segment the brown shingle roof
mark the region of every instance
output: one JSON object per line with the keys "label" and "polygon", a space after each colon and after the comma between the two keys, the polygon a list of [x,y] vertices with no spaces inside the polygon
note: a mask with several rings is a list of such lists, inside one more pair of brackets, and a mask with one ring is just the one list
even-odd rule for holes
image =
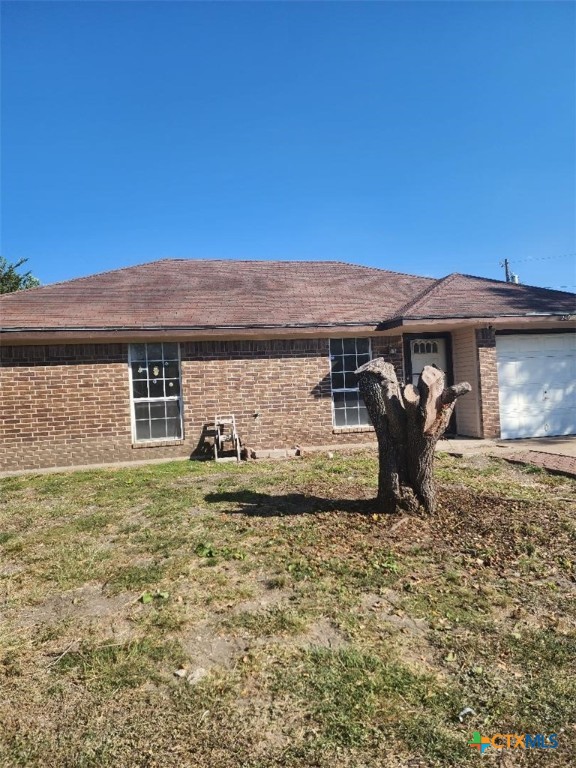
{"label": "brown shingle roof", "polygon": [[402,307],[397,316],[406,320],[415,319],[469,318],[482,317],[521,316],[540,314],[576,314],[576,294],[531,286],[510,283],[456,273],[452,273],[424,290],[422,294]]}
{"label": "brown shingle roof", "polygon": [[0,329],[5,331],[119,329],[301,328],[355,325],[375,327],[382,323],[391,328],[402,320],[469,317],[523,316],[540,313],[576,314],[576,298],[574,294],[480,278],[455,273],[438,280],[338,262],[304,262],[231,261],[168,259],[0,296]]}
{"label": "brown shingle roof", "polygon": [[304,262],[228,261],[178,259],[157,261],[7,295],[0,297],[0,325],[5,329],[140,328],[289,327],[354,324],[375,325],[396,313],[399,308],[416,297],[436,280],[339,262]]}

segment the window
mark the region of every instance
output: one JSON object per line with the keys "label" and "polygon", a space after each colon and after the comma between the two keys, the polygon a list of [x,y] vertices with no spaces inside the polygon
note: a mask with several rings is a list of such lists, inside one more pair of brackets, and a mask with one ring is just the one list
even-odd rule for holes
{"label": "window", "polygon": [[412,346],[413,354],[438,354],[438,344],[434,341],[429,341],[420,340],[412,342]]}
{"label": "window", "polygon": [[370,422],[367,410],[359,393],[357,378],[353,372],[371,359],[370,340],[366,338],[330,339],[331,381],[334,418],[334,426],[338,427],[349,426],[369,426]]}
{"label": "window", "polygon": [[179,344],[175,343],[144,343],[129,345],[129,354],[133,420],[134,428],[133,432],[135,441],[178,439],[182,438],[181,382],[180,375]]}

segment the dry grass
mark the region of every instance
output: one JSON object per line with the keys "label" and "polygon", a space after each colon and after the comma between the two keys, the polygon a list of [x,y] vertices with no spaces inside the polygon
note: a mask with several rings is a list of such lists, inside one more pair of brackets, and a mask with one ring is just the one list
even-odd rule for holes
{"label": "dry grass", "polygon": [[[473,733],[560,733],[558,750],[491,750],[482,765],[574,765],[574,715],[576,482],[482,458],[437,460],[442,505],[434,518],[377,516],[371,503],[377,469],[371,456],[355,454],[228,466],[179,462],[154,467],[21,477],[0,481],[0,674],[2,678],[0,764],[4,766],[181,766],[235,768],[286,766],[404,767],[474,764],[481,759],[466,745]],[[478,713],[460,725],[457,714],[466,705]]]}

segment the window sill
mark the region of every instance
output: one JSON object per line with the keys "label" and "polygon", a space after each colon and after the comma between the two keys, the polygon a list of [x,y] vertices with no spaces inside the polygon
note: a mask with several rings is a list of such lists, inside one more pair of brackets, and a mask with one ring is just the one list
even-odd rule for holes
{"label": "window sill", "polygon": [[366,425],[364,426],[359,426],[337,427],[333,427],[333,434],[339,434],[362,433],[374,433],[374,429],[373,426]]}
{"label": "window sill", "polygon": [[161,439],[157,440],[142,441],[136,443],[132,443],[132,448],[135,449],[162,447],[176,446],[184,444],[184,439]]}

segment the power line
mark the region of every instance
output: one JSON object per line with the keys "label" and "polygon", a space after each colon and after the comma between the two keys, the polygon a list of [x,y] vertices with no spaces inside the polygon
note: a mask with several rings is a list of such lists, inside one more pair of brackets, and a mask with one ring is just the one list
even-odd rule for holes
{"label": "power line", "polygon": [[[525,263],[537,261],[563,259],[569,258],[573,259],[576,258],[576,253],[570,253],[561,255],[542,257],[527,257],[523,259],[513,259],[514,264],[521,263]],[[519,278],[511,269],[510,259],[504,257],[504,261],[500,261],[500,266],[504,268],[505,272],[505,278],[506,282],[519,282]],[[572,286],[563,286],[567,288]]]}
{"label": "power line", "polygon": [[[517,259],[513,257],[508,257],[509,264],[514,263],[514,264],[534,261],[547,260],[553,260],[571,258],[576,259],[576,253],[568,253],[566,254],[542,257],[528,257],[520,259]],[[474,260],[476,264],[493,264],[494,262],[493,258],[491,259]],[[503,266],[505,260],[501,258],[500,265]]]}
{"label": "power line", "polygon": [[514,263],[519,263],[535,261],[548,260],[562,259],[567,258],[576,258],[576,253],[569,253],[571,254],[566,254],[554,256],[542,257],[529,257],[521,259],[513,259]]}

